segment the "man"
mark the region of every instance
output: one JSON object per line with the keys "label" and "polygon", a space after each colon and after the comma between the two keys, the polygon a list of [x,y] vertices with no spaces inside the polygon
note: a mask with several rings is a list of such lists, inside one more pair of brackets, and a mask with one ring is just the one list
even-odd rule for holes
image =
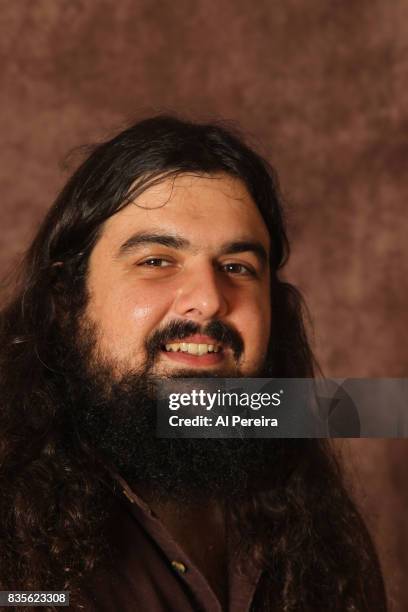
{"label": "man", "polygon": [[279,279],[279,270],[289,255],[277,185],[271,168],[237,136],[218,125],[195,124],[160,115],[136,124],[109,141],[97,146],[68,182],[46,218],[26,256],[19,285],[1,316],[2,411],[1,416],[1,552],[0,581],[2,589],[70,590],[72,609],[133,611],[244,610],[327,611],[386,610],[381,572],[368,532],[342,484],[340,473],[329,448],[319,440],[168,440],[155,437],[155,382],[174,377],[313,377],[314,363],[303,325],[300,295],[293,287]]}

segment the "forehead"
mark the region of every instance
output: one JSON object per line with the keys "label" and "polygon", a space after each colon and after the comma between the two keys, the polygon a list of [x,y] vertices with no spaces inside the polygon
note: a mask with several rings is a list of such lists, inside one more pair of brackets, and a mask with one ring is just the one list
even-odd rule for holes
{"label": "forehead", "polygon": [[175,177],[168,178],[147,189],[132,202],[105,222],[100,242],[119,243],[135,230],[144,230],[165,231],[186,236],[189,240],[208,245],[221,239],[225,241],[240,238],[254,238],[262,242],[269,250],[269,234],[267,228],[257,207],[242,181],[226,174],[204,175],[181,174]]}

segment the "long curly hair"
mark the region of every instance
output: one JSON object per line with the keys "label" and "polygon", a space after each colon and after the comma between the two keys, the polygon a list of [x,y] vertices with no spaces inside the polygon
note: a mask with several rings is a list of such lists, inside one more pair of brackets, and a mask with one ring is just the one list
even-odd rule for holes
{"label": "long curly hair", "polygon": [[[268,162],[250,148],[240,134],[220,123],[198,124],[170,116],[157,116],[139,122],[92,149],[61,192],[46,217],[24,259],[12,294],[7,297],[0,315],[0,589],[27,590],[70,589],[72,600],[89,574],[102,564],[108,549],[102,533],[110,508],[107,502],[114,486],[88,443],[71,432],[64,404],[65,383],[61,339],[62,321],[67,312],[78,317],[86,304],[87,262],[105,221],[154,183],[182,173],[210,174],[226,173],[242,180],[260,211],[271,236],[271,302],[273,325],[269,350],[272,377],[314,377],[315,363],[304,326],[304,307],[298,290],[280,279],[280,271],[290,253],[276,175]],[[386,609],[384,586],[375,550],[362,518],[347,493],[331,445],[320,440],[277,440],[269,486],[250,491],[242,504],[231,512],[244,541],[264,571],[253,604],[253,610],[308,611],[382,611]]]}

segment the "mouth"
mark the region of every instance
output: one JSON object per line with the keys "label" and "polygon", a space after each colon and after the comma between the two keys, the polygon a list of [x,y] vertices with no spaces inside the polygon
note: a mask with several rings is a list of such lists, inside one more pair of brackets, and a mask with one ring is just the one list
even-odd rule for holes
{"label": "mouth", "polygon": [[171,361],[179,363],[184,363],[190,366],[209,366],[221,363],[225,358],[226,348],[220,343],[208,337],[196,337],[183,338],[185,339],[175,342],[169,342],[161,346],[161,351],[165,358]]}

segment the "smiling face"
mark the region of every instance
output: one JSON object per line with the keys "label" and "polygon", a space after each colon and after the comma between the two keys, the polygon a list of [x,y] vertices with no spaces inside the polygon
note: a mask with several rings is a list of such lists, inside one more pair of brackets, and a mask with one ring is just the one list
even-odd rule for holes
{"label": "smiling face", "polygon": [[[269,235],[259,211],[241,181],[227,175],[200,176],[183,174],[149,188],[134,201],[106,221],[99,239],[90,256],[88,275],[89,300],[85,314],[86,321],[94,324],[98,334],[96,353],[113,368],[113,373],[119,376],[126,372],[143,370],[147,362],[149,339],[176,323],[182,329],[187,323],[195,333],[177,333],[156,347],[150,370],[153,375],[166,376],[194,369],[197,373],[231,375],[255,376],[265,360],[270,332],[270,304]],[[216,321],[229,333],[223,336],[208,331]]]}

